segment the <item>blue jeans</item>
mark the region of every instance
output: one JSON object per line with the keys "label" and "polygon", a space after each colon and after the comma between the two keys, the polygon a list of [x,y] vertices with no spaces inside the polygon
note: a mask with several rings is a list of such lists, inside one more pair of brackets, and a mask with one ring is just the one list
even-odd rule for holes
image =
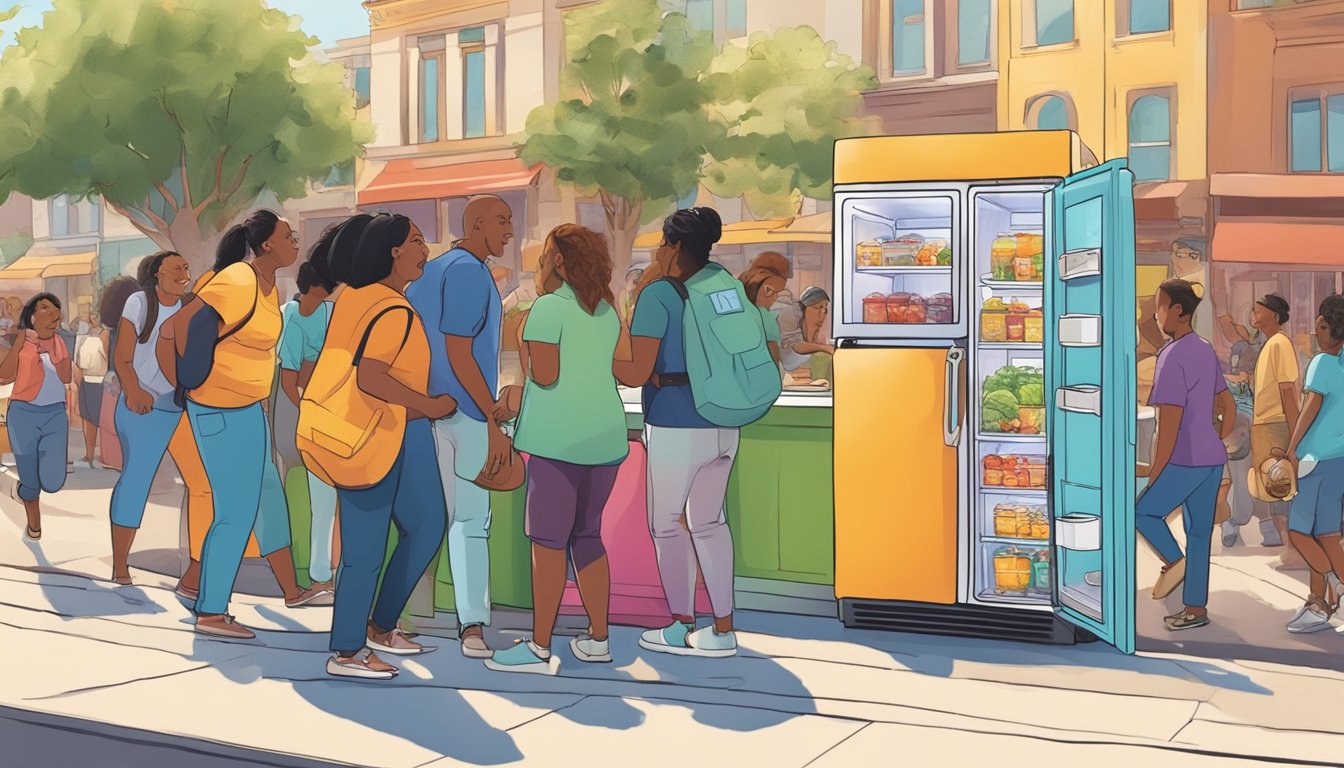
{"label": "blue jeans", "polygon": [[23,502],[37,501],[41,492],[54,493],[62,489],[66,481],[69,433],[68,415],[65,402],[39,407],[22,401],[11,401],[7,417],[8,430],[19,476],[18,496]]}
{"label": "blue jeans", "polygon": [[489,624],[491,619],[489,537],[491,520],[490,493],[473,482],[484,467],[488,452],[489,435],[486,423],[474,420],[460,412],[437,422],[433,426],[437,449],[437,464],[446,506],[448,523],[447,544],[458,618],[461,625]]}
{"label": "blue jeans", "polygon": [[193,434],[214,495],[214,516],[203,546],[200,587],[196,608],[198,614],[225,614],[250,533],[255,526],[259,548],[264,556],[289,546],[290,538],[287,503],[273,456],[265,412],[259,403],[240,408],[214,408],[188,401],[187,411]]}
{"label": "blue jeans", "polygon": [[[1136,501],[1136,528],[1168,565],[1186,557],[1186,574],[1183,589],[1183,600],[1187,607],[1202,607],[1207,606],[1212,532],[1218,491],[1224,467],[1188,467],[1169,464]],[[1182,506],[1187,550],[1184,554],[1165,520],[1174,509]]]}
{"label": "blue jeans", "polygon": [[[393,630],[416,584],[437,553],[445,533],[445,503],[438,475],[433,431],[427,419],[408,422],[400,453],[387,476],[375,486],[359,490],[339,489],[341,534],[343,545],[341,569],[335,597],[330,644],[333,652],[353,654],[365,646],[371,607],[373,624],[381,631]],[[397,545],[383,570],[390,524],[396,524],[398,534]],[[380,571],[383,575],[381,589],[377,585]]]}
{"label": "blue jeans", "polygon": [[182,417],[182,412],[156,409],[144,414],[137,414],[129,409],[123,396],[118,401],[115,412],[115,425],[123,456],[123,469],[113,490],[110,507],[112,525],[136,529],[140,527],[151,490],[152,482]]}
{"label": "blue jeans", "polygon": [[313,582],[327,582],[333,578],[332,565],[333,543],[333,535],[338,499],[337,491],[309,472],[307,478],[311,516],[309,576]]}

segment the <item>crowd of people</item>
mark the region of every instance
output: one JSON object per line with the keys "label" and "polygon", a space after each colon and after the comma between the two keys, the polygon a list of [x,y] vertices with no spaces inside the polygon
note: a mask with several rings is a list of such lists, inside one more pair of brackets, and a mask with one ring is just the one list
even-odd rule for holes
{"label": "crowd of people", "polygon": [[[1305,563],[1309,572],[1305,604],[1285,625],[1290,634],[1327,630],[1344,591],[1344,551],[1341,547],[1341,519],[1344,514],[1344,304],[1344,297],[1334,293],[1322,301],[1311,324],[1319,352],[1309,360],[1299,393],[1298,354],[1283,329],[1290,321],[1289,303],[1276,293],[1259,297],[1249,315],[1258,344],[1228,321],[1223,332],[1240,336],[1226,368],[1209,341],[1196,332],[1204,285],[1177,277],[1161,284],[1151,304],[1155,326],[1170,341],[1158,347],[1148,404],[1157,410],[1156,439],[1152,457],[1140,457],[1138,475],[1149,479],[1135,506],[1138,531],[1164,563],[1152,595],[1160,600],[1182,587],[1184,608],[1165,619],[1169,630],[1183,630],[1207,626],[1211,545],[1215,527],[1220,526],[1224,547],[1239,544],[1241,527],[1258,516],[1265,546],[1289,546]],[[1187,542],[1184,552],[1168,527],[1166,517],[1180,508]],[[1228,489],[1243,483],[1252,504],[1228,504]]]}
{"label": "crowd of people", "polygon": [[[504,672],[556,673],[552,634],[571,561],[591,625],[569,645],[579,662],[610,662],[607,621],[610,579],[600,520],[629,444],[618,384],[643,388],[651,531],[671,615],[671,625],[644,633],[639,644],[656,652],[716,658],[736,653],[733,619],[733,545],[723,506],[741,427],[763,414],[780,394],[781,328],[768,308],[779,283],[747,288],[710,257],[723,225],[712,208],[680,209],[663,222],[664,241],[624,313],[611,291],[613,264],[603,236],[574,224],[559,226],[547,237],[536,276],[537,297],[520,328],[524,383],[499,387],[502,297],[488,264],[513,238],[512,212],[502,199],[484,195],[470,200],[463,217],[463,239],[433,261],[421,230],[405,216],[359,214],[323,232],[298,268],[298,295],[282,306],[275,276],[300,260],[300,241],[289,223],[267,209],[254,211],[224,235],[212,269],[196,279],[182,255],[163,251],[145,259],[136,275],[106,285],[99,308],[107,327],[86,334],[103,352],[104,365],[60,338],[62,303],[50,293],[33,297],[16,312],[14,343],[0,361],[0,384],[13,383],[8,422],[32,541],[42,538],[40,494],[60,491],[67,473],[69,384],[81,380],[79,412],[91,441],[109,421],[103,401],[111,397],[121,470],[110,504],[112,582],[132,585],[128,561],[160,461],[170,455],[187,488],[191,561],[175,590],[194,610],[196,632],[239,641],[256,637],[228,612],[241,561],[249,554],[265,556],[291,608],[332,605],[329,675],[388,680],[399,670],[379,656],[419,654],[427,649],[397,626],[411,594],[446,538],[463,654]],[[490,491],[518,488],[527,483],[525,532],[532,545],[533,636],[506,648],[491,648],[483,630],[492,621],[489,582]],[[296,578],[288,507],[276,461],[277,409],[297,409],[293,438],[306,470],[312,522],[308,588]],[[698,570],[710,593],[714,621],[698,628],[692,600]],[[824,323],[827,298],[805,294],[802,325]],[[748,371],[744,378],[713,376],[716,364]]]}

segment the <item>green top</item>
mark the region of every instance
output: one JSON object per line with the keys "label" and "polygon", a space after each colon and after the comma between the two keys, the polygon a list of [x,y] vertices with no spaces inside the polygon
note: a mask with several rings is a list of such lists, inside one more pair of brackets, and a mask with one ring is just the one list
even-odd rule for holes
{"label": "green top", "polygon": [[536,456],[579,465],[596,466],[620,463],[628,454],[626,419],[611,366],[621,327],[616,312],[608,302],[601,301],[593,315],[586,313],[569,284],[563,284],[557,291],[537,298],[524,325],[523,341],[560,345],[559,378],[555,384],[544,388],[528,377],[525,385],[515,444],[518,450]]}

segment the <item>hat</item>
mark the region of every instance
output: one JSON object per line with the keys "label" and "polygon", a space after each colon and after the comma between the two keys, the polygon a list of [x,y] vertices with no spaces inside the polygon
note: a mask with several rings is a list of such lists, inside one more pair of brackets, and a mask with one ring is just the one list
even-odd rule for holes
{"label": "hat", "polygon": [[1258,466],[1251,467],[1248,471],[1248,489],[1252,497],[1270,503],[1287,501],[1293,498],[1297,492],[1296,478],[1292,465],[1281,451],[1275,451],[1276,455],[1267,458]]}
{"label": "hat", "polygon": [[825,290],[817,286],[810,286],[804,290],[800,297],[799,302],[801,306],[806,307],[812,306],[822,301],[829,301],[830,297]]}

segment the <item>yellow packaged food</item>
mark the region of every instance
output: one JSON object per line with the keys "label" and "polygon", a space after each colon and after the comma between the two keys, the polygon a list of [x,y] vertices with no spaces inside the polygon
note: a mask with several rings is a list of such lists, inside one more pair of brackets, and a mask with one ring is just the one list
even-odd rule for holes
{"label": "yellow packaged food", "polygon": [[1038,310],[1034,310],[1033,312],[1026,315],[1024,319],[1024,339],[1026,343],[1031,343],[1038,344],[1043,343],[1043,332],[1044,326],[1042,313]]}
{"label": "yellow packaged food", "polygon": [[996,310],[984,309],[981,315],[981,340],[989,342],[1005,342],[1007,338],[1007,312],[1003,310]]}
{"label": "yellow packaged food", "polygon": [[882,266],[883,260],[883,253],[881,244],[875,241],[860,242],[856,246],[856,267],[878,267]]}
{"label": "yellow packaged food", "polygon": [[1000,593],[1015,592],[1019,593],[1025,592],[1030,585],[1032,574],[1032,564],[1029,556],[1014,549],[1001,551],[994,557],[994,565],[996,590]]}

